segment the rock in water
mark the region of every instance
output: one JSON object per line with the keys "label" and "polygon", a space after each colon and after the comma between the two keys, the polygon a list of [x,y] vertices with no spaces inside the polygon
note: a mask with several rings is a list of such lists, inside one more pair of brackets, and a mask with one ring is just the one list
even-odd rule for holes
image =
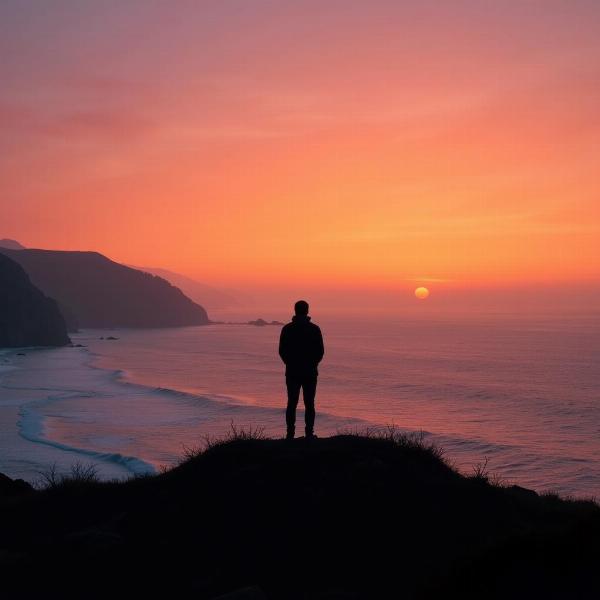
{"label": "rock in water", "polygon": [[46,296],[32,284],[28,276],[21,266],[4,255],[0,253],[0,347],[49,346],[62,346],[70,343],[65,322],[54,300]]}
{"label": "rock in water", "polygon": [[265,326],[268,324],[264,319],[260,318],[257,318],[259,319],[249,321],[248,324],[256,326],[261,326],[259,327]]}

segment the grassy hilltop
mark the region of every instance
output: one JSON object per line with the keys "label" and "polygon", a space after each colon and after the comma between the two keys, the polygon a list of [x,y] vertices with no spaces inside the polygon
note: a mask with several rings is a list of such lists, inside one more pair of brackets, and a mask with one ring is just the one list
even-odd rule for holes
{"label": "grassy hilltop", "polygon": [[213,598],[248,587],[230,598],[306,599],[379,598],[425,599],[435,598],[595,598],[600,585],[600,572],[597,568],[600,545],[600,508],[592,502],[562,500],[553,495],[541,496],[523,488],[493,485],[482,472],[466,478],[450,467],[436,449],[391,432],[383,436],[343,435],[306,442],[265,439],[251,435],[238,435],[191,455],[178,467],[161,474],[118,483],[99,482],[85,468],[70,479],[53,479],[46,489],[0,499],[0,594],[16,598],[141,598],[162,594],[166,598]]}

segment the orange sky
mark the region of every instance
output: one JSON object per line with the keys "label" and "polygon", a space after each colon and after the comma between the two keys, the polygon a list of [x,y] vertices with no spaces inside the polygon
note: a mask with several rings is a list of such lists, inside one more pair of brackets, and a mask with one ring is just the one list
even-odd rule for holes
{"label": "orange sky", "polygon": [[394,288],[436,280],[453,287],[598,281],[600,269],[600,4],[588,1],[326,2],[301,1],[145,2],[93,2],[60,0],[49,4],[9,1],[0,5],[0,54],[6,58],[0,65],[0,237],[12,237],[31,247],[98,250],[124,263],[171,268],[204,281],[240,287],[290,285],[292,281],[332,287]]}

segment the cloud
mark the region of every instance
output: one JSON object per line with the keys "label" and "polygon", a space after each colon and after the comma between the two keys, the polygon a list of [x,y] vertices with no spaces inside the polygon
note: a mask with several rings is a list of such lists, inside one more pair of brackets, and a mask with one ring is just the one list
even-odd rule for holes
{"label": "cloud", "polygon": [[133,111],[113,110],[74,111],[51,119],[45,125],[44,132],[49,135],[65,139],[78,140],[84,139],[94,141],[115,143],[137,141],[150,135],[158,128],[158,124],[150,119]]}
{"label": "cloud", "polygon": [[15,141],[27,144],[31,142],[28,138],[52,139],[69,142],[97,144],[129,144],[152,136],[159,128],[161,109],[166,103],[162,93],[152,84],[132,79],[75,74],[58,79],[39,79],[34,83],[24,83],[16,84],[5,90],[0,105],[0,126],[4,135]]}

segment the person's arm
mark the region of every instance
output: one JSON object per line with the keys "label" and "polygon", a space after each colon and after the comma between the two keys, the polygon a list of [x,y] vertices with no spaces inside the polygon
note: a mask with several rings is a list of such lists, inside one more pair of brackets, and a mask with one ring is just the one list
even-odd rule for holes
{"label": "person's arm", "polygon": [[316,355],[317,363],[321,362],[324,356],[324,345],[322,333],[320,329],[321,328],[317,328],[317,336]]}
{"label": "person's arm", "polygon": [[289,347],[287,337],[287,331],[285,325],[281,331],[280,335],[279,348],[279,355],[283,362],[287,364],[288,351]]}

